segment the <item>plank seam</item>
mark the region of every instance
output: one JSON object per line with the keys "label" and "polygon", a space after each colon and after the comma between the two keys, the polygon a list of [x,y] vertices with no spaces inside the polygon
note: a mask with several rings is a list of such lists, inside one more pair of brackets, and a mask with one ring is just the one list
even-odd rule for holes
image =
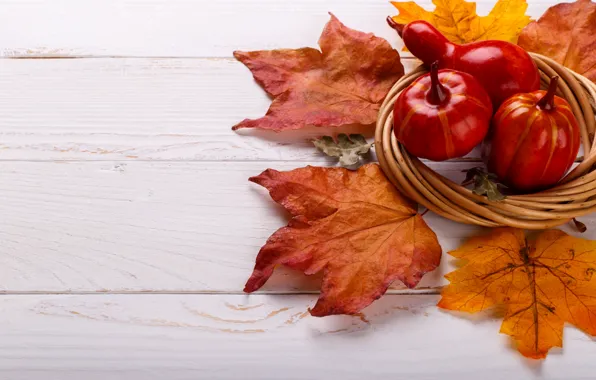
{"label": "plank seam", "polygon": [[[51,291],[47,290],[31,291],[8,291],[0,291],[0,296],[29,295],[120,295],[215,295],[241,295],[248,296],[250,295],[241,291],[219,291],[215,290],[193,291],[144,290],[136,291]],[[426,288],[428,289],[410,290],[390,290],[384,295],[435,295],[440,294],[440,288]],[[259,296],[262,295],[317,295],[321,292],[312,290],[314,291],[260,291],[249,294],[251,295]]]}
{"label": "plank seam", "polygon": [[[237,62],[236,58],[232,57],[199,56],[155,56],[133,55],[54,55],[48,54],[46,55],[0,55],[0,59],[15,60],[51,60],[74,59],[192,59],[214,61]],[[400,55],[400,58],[404,60],[417,60],[417,58],[412,55]]]}

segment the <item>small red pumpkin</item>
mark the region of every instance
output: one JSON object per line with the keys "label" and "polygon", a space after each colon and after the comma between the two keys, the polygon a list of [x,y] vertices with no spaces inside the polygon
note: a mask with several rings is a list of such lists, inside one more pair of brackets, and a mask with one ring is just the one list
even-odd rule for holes
{"label": "small red pumpkin", "polygon": [[394,132],[397,138],[410,153],[420,158],[441,161],[466,155],[483,140],[488,131],[493,110],[491,101],[487,93],[475,78],[468,74],[452,70],[438,70],[438,62],[431,64],[431,72],[418,78],[398,96],[394,108]]}
{"label": "small red pumpkin", "polygon": [[500,107],[494,117],[492,125],[492,140],[489,161],[489,169],[505,184],[521,191],[528,192],[548,188],[557,183],[570,168],[578,153],[580,145],[580,129],[568,103],[563,99],[555,95],[559,77],[552,77],[548,91],[542,90],[514,95],[505,101]]}

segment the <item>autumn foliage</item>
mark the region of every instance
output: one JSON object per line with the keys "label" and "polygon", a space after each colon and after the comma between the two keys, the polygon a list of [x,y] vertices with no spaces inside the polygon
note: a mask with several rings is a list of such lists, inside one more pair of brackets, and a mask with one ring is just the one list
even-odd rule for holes
{"label": "autumn foliage", "polygon": [[[436,236],[417,212],[417,206],[400,194],[376,164],[368,164],[355,171],[339,168],[307,167],[284,172],[269,169],[249,180],[266,188],[273,199],[287,210],[291,217],[288,225],[277,230],[260,250],[254,269],[243,290],[249,293],[261,288],[280,264],[309,275],[322,272],[321,295],[310,313],[315,316],[357,313],[384,294],[393,281],[399,280],[409,287],[416,286],[424,274],[439,266],[441,249]],[[474,313],[489,309],[498,309],[504,314],[500,332],[510,335],[521,353],[529,358],[544,358],[552,347],[562,347],[563,326],[569,322],[591,335],[596,335],[596,242],[575,238],[555,229],[530,237],[518,229],[500,228],[472,239],[451,253],[463,266],[446,276],[450,283],[443,290],[438,306],[444,309]],[[380,106],[390,89],[405,73],[398,54],[384,39],[348,28],[332,15],[319,40],[320,49],[308,48],[233,53],[235,57],[250,69],[256,81],[273,99],[266,115],[256,120],[246,119],[232,128],[259,128],[278,132],[312,126],[372,125],[376,120]],[[458,0],[433,0],[434,10],[429,12],[412,1],[392,2],[400,13],[392,19],[402,25],[419,19],[429,22],[454,43],[463,44],[486,40],[501,40],[519,44],[524,49],[545,55],[594,81],[596,75],[596,4],[589,0],[552,6],[538,21],[529,22],[526,0],[499,0],[487,16],[477,16],[475,3]],[[372,147],[365,137],[340,135],[337,141],[328,136],[315,140],[314,145],[345,165],[355,165]],[[505,198],[493,182],[494,175],[474,168],[468,174],[467,181],[475,184],[474,192],[496,202]]]}
{"label": "autumn foliage", "polygon": [[572,3],[562,3],[549,8],[539,20],[531,23],[523,30],[519,38],[519,45],[529,51],[545,55],[593,81],[596,81],[596,3],[589,0],[579,0]]}
{"label": "autumn foliage", "polygon": [[498,306],[504,308],[504,318],[500,332],[512,336],[521,354],[531,358],[544,358],[552,347],[562,347],[563,327],[567,321],[591,335],[596,335],[596,279],[593,275],[596,270],[596,242],[572,237],[559,230],[548,230],[529,240],[523,231],[511,228],[493,229],[488,235],[473,238],[449,255],[465,261],[465,266],[445,276],[451,282],[444,289],[438,306],[442,308],[473,313]]}
{"label": "autumn foliage", "polygon": [[305,167],[287,172],[280,172],[270,169],[249,180],[267,188],[272,198],[289,212],[292,218],[287,226],[280,229],[271,236],[258,254],[254,270],[245,287],[245,292],[252,292],[260,288],[272,274],[276,265],[282,265],[302,271],[309,276],[323,270],[324,274],[320,298],[310,313],[315,316],[323,316],[335,314],[355,314],[383,295],[394,280],[399,280],[409,287],[414,287],[425,273],[433,270],[439,265],[441,250],[436,236],[417,212],[416,207],[403,197],[385,177],[378,165],[369,163],[355,172],[340,168]]}
{"label": "autumn foliage", "polygon": [[452,42],[461,44],[485,40],[501,40],[516,43],[519,33],[530,21],[530,17],[526,15],[527,4],[525,0],[498,0],[495,6],[487,16],[477,16],[476,11],[476,3],[462,0],[433,0],[436,9],[432,12],[427,11],[413,1],[401,2],[391,2],[400,13],[392,19],[398,23],[405,24],[417,20],[423,20],[429,22],[440,31]]}
{"label": "autumn foliage", "polygon": [[234,51],[234,56],[251,70],[255,79],[273,99],[266,116],[255,120],[245,119],[232,129],[255,128],[279,131],[298,129],[308,126],[340,126],[352,124],[370,125],[375,122],[381,104],[389,90],[404,73],[398,52],[392,48],[388,42],[373,35],[353,30],[343,25],[335,16],[331,15],[331,20],[326,26],[319,40],[320,50],[309,48],[246,52]]}

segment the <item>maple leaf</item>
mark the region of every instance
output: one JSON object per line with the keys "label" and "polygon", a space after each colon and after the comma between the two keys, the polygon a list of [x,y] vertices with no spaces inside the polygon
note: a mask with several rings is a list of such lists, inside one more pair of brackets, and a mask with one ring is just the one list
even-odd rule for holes
{"label": "maple leaf", "polygon": [[502,40],[515,43],[520,32],[530,21],[530,17],[526,15],[527,4],[525,0],[499,0],[487,16],[477,16],[476,11],[476,3],[468,2],[461,0],[433,0],[433,4],[436,6],[433,12],[427,11],[412,1],[404,2],[391,2],[400,13],[392,19],[398,23],[405,24],[417,20],[424,20],[430,23],[445,35],[450,41],[461,44],[484,40]]}
{"label": "maple leaf", "polygon": [[360,161],[362,156],[369,152],[373,144],[367,142],[364,136],[359,134],[353,134],[349,135],[343,134],[338,134],[337,142],[330,136],[324,136],[318,139],[312,140],[315,147],[323,152],[327,155],[333,157],[338,157],[340,165],[345,166],[343,167],[357,165]]}
{"label": "maple leaf", "polygon": [[311,312],[312,316],[323,316],[335,314],[355,314],[375,300],[382,296],[393,281],[398,279],[409,287],[414,287],[425,273],[433,270],[439,265],[441,250],[436,236],[417,212],[415,205],[403,197],[386,178],[377,164],[368,164],[355,171],[339,168],[305,167],[286,172],[280,172],[270,169],[249,180],[267,188],[272,198],[290,212],[292,218],[287,226],[276,231],[261,249],[256,259],[255,268],[245,287],[244,292],[253,292],[260,288],[272,274],[275,266],[283,265],[300,270],[309,275],[324,271],[320,297]]}
{"label": "maple leaf", "polygon": [[526,50],[547,56],[576,72],[596,82],[596,3],[589,0],[579,0],[573,3],[562,3],[549,8],[539,20],[531,23],[524,28],[519,38],[518,44]]}
{"label": "maple leaf", "polygon": [[596,269],[596,242],[572,237],[559,230],[544,231],[533,240],[528,240],[521,229],[503,228],[493,230],[487,235],[473,238],[458,249],[449,253],[454,257],[465,260],[468,264],[445,276],[451,283],[443,289],[439,307],[447,309],[474,313],[495,306],[504,307],[505,311],[501,332],[510,335],[516,343],[518,349],[524,356],[537,359],[544,358],[551,347],[562,347],[563,324],[567,321],[591,335],[596,335],[596,278],[592,277]]}
{"label": "maple leaf", "polygon": [[234,52],[234,56],[251,70],[256,81],[274,98],[266,116],[255,120],[246,119],[233,127],[234,130],[242,128],[257,128],[278,131],[298,129],[309,125],[318,126],[341,126],[351,124],[369,125],[375,122],[381,104],[389,90],[404,73],[398,52],[392,48],[386,40],[345,27],[333,14],[331,20],[326,26],[319,40],[321,51],[311,48],[275,50],[271,51]]}

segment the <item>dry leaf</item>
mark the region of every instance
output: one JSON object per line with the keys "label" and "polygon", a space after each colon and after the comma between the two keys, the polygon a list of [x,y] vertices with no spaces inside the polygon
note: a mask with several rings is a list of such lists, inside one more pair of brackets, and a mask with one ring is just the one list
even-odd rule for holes
{"label": "dry leaf", "polygon": [[313,144],[320,150],[329,156],[334,157],[338,157],[340,165],[346,167],[355,165],[359,163],[362,156],[368,154],[373,144],[366,141],[365,137],[359,134],[352,134],[349,136],[345,134],[339,134],[336,142],[331,136],[324,136],[318,139],[313,140]]}
{"label": "dry leaf", "polygon": [[516,343],[518,349],[524,356],[537,359],[546,357],[550,348],[562,346],[563,326],[567,321],[591,335],[596,335],[596,278],[592,277],[596,269],[596,242],[581,239],[570,236],[559,230],[550,230],[543,232],[533,240],[527,240],[522,230],[503,228],[492,230],[488,235],[473,238],[458,249],[449,253],[454,257],[465,260],[468,264],[446,276],[451,283],[443,289],[439,307],[447,309],[474,313],[495,306],[503,306],[505,313],[500,332],[510,335]]}
{"label": "dry leaf", "polygon": [[323,271],[324,275],[321,292],[317,303],[311,311],[313,316],[323,316],[335,314],[355,314],[375,300],[382,296],[393,281],[398,279],[409,287],[414,287],[425,273],[433,270],[439,265],[441,250],[436,235],[426,224],[413,205],[400,194],[387,179],[377,164],[368,164],[355,171],[339,168],[306,167],[286,172],[280,172],[270,169],[249,180],[267,188],[272,198],[290,212],[292,218],[288,225],[275,232],[259,252],[254,270],[245,287],[246,292],[257,291],[268,279],[277,265],[285,265],[310,275]]}
{"label": "dry leaf", "polygon": [[519,39],[519,45],[527,50],[547,56],[576,72],[585,76],[596,83],[596,3],[589,0],[579,0],[573,3],[562,3],[549,8],[540,19],[529,24],[522,32]]}
{"label": "dry leaf", "polygon": [[485,195],[491,201],[500,201],[506,198],[501,192],[499,187],[506,187],[499,183],[496,175],[492,173],[488,173],[481,167],[476,167],[464,171],[466,174],[466,178],[462,184],[462,185],[466,186],[470,184],[474,185],[472,192],[478,195]]}
{"label": "dry leaf", "polygon": [[274,98],[266,116],[255,120],[245,120],[233,127],[234,130],[242,128],[257,128],[278,131],[299,129],[309,125],[318,126],[341,126],[351,124],[369,125],[375,122],[381,104],[391,87],[405,73],[398,52],[392,48],[388,42],[371,34],[367,34],[347,28],[335,16],[331,15],[331,20],[326,26],[319,40],[321,51],[311,48],[247,52],[234,52],[234,56],[248,67],[252,72],[256,81]]}
{"label": "dry leaf", "polygon": [[403,2],[391,2],[400,13],[392,19],[401,24],[405,24],[417,20],[424,20],[430,23],[445,35],[450,41],[461,44],[485,40],[501,40],[516,43],[519,33],[530,21],[530,17],[525,14],[527,7],[525,0],[498,0],[488,16],[477,16],[476,11],[476,3],[459,0],[432,0],[436,7],[433,12],[428,12],[413,1]]}

